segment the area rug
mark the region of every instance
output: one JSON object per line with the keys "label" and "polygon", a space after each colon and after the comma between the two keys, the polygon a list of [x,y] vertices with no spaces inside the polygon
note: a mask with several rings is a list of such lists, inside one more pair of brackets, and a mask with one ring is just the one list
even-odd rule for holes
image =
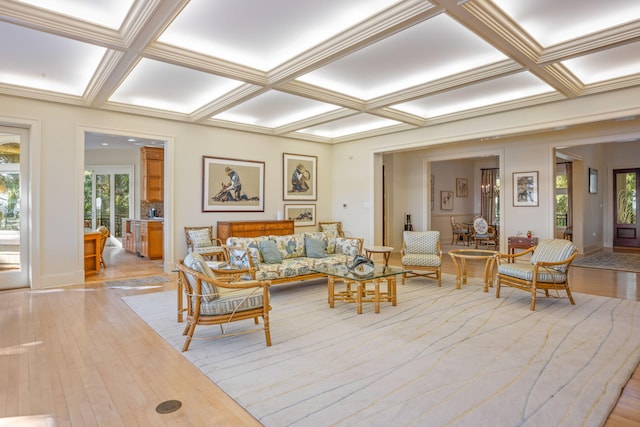
{"label": "area rug", "polygon": [[120,289],[125,288],[138,288],[161,287],[161,284],[172,280],[167,276],[161,276],[157,275],[155,276],[150,276],[134,278],[129,278],[120,280],[112,281],[105,281],[103,286],[110,288],[116,288]]}
{"label": "area rug", "polygon": [[[602,426],[640,360],[640,303],[575,293],[576,305],[571,305],[566,297],[538,298],[536,312],[529,311],[530,295],[517,289],[504,288],[498,300],[492,290],[484,294],[480,281],[474,279],[457,291],[454,276],[444,274],[441,288],[428,279],[416,278],[399,287],[397,307],[382,303],[380,314],[375,314],[373,304],[365,304],[363,315],[357,315],[355,305],[338,301],[333,310],[327,306],[326,281],[272,287],[271,327],[273,346],[266,348],[263,332],[211,340],[194,340],[189,350],[182,354],[265,426],[578,426]],[[123,298],[127,304],[178,352],[184,343],[183,324],[175,321],[175,290]],[[217,327],[198,327],[195,336],[202,338],[217,333]],[[231,323],[234,328],[251,328],[252,321]]]}
{"label": "area rug", "polygon": [[634,272],[640,272],[640,254],[632,253],[610,252],[603,252],[578,259],[572,263],[573,266],[582,267],[625,271]]}

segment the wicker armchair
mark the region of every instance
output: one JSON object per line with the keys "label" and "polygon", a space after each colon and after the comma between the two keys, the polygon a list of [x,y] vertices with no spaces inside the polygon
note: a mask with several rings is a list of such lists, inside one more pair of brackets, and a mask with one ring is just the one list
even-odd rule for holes
{"label": "wicker armchair", "polygon": [[452,230],[452,239],[451,244],[456,244],[461,241],[467,246],[469,245],[471,233],[469,227],[455,221],[455,217],[451,215],[450,219]]}
{"label": "wicker armchair", "polygon": [[[496,290],[496,298],[500,298],[500,290],[502,285],[514,287],[531,293],[531,311],[535,310],[537,291],[544,291],[545,296],[549,297],[549,290],[565,290],[571,304],[575,304],[569,285],[569,268],[577,254],[577,249],[571,241],[562,239],[542,240],[538,245],[516,254],[498,254],[499,263]],[[531,262],[521,262],[513,263],[514,260],[527,254],[531,254]]]}
{"label": "wicker armchair", "polygon": [[[187,313],[186,324],[183,334],[186,338],[182,351],[187,351],[193,338],[196,326],[201,325],[220,325],[222,333],[212,338],[218,338],[260,331],[264,331],[267,346],[271,346],[269,319],[270,304],[269,281],[247,280],[234,281],[216,277],[214,273],[208,267],[203,257],[196,253],[191,253],[182,261],[177,264],[179,279],[185,291],[187,303]],[[242,320],[253,319],[255,324],[259,325],[259,318],[263,318],[263,326],[249,329],[238,329],[234,332],[228,332],[229,323]]]}
{"label": "wicker armchair", "polygon": [[195,227],[184,227],[186,240],[187,250],[189,252],[194,252],[198,253],[204,257],[211,259],[215,257],[218,259],[226,259],[226,252],[223,246],[223,242],[219,239],[213,237],[213,226],[197,226]]}
{"label": "wicker armchair", "polygon": [[441,234],[437,231],[426,231],[422,232],[416,231],[403,231],[403,245],[401,255],[402,268],[412,272],[403,274],[402,279],[402,284],[404,285],[406,277],[413,277],[418,276],[434,278],[438,281],[438,286],[441,286],[441,273],[442,253],[439,239]]}
{"label": "wicker armchair", "polygon": [[318,222],[319,226],[321,232],[336,231],[339,237],[344,237],[344,233],[342,229],[342,226],[340,221],[334,221],[332,222]]}

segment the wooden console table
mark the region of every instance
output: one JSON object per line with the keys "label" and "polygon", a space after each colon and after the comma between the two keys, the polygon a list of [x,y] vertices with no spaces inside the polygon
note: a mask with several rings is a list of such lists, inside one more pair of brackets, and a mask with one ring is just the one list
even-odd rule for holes
{"label": "wooden console table", "polygon": [[538,244],[538,237],[533,237],[529,238],[525,236],[508,236],[508,254],[515,254],[515,249],[528,249]]}
{"label": "wooden console table", "polygon": [[271,235],[285,235],[294,233],[294,220],[253,220],[251,221],[221,221],[217,222],[217,238],[222,240],[223,244],[230,237],[253,237]]}

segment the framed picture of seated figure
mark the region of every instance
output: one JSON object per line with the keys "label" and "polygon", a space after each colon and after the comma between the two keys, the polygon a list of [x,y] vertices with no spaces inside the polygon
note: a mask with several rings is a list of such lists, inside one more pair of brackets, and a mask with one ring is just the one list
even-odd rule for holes
{"label": "framed picture of seated figure", "polygon": [[264,212],[264,196],[265,162],[203,156],[202,212]]}
{"label": "framed picture of seated figure", "polygon": [[317,157],[297,154],[283,153],[283,199],[292,201],[317,200]]}

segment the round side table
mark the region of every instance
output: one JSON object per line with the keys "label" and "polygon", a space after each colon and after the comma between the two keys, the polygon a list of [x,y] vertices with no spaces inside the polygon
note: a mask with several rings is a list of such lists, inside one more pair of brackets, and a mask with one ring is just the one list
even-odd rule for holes
{"label": "round side table", "polygon": [[394,248],[389,246],[370,246],[364,248],[366,256],[370,259],[373,253],[379,253],[383,254],[385,267],[387,268],[390,255]]}

